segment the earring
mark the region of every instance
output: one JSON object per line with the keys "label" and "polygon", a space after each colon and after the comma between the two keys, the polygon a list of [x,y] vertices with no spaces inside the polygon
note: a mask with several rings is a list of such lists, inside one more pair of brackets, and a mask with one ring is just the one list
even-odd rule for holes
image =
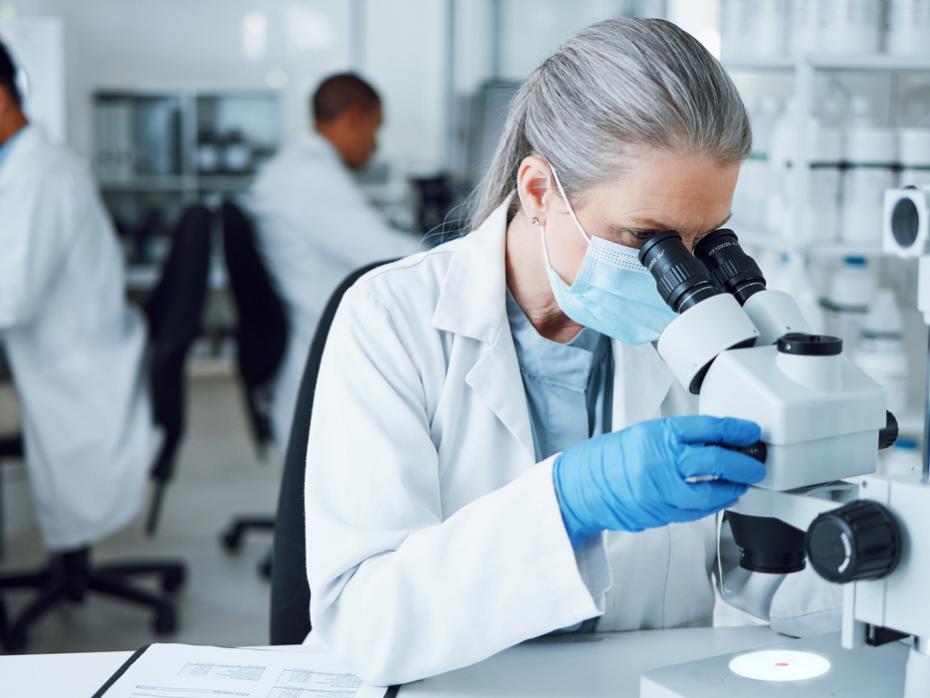
{"label": "earring", "polygon": [[532,217],[531,219],[531,223],[538,226],[540,224],[539,222],[539,218],[537,217]]}

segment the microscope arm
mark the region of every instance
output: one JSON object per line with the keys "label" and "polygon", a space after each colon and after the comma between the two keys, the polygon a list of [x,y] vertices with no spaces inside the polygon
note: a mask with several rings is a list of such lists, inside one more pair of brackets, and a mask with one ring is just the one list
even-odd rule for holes
{"label": "microscope arm", "polygon": [[[739,563],[740,551],[733,538],[729,523],[718,516],[716,587],[721,599],[731,606],[769,623],[777,633],[798,637],[835,631],[840,627],[842,596],[840,588],[823,581],[810,568],[790,575],[752,572],[742,568]],[[752,488],[733,509],[737,511],[744,500],[749,511],[778,518],[803,530],[820,512],[829,510],[856,497],[857,487],[844,482],[824,486],[807,488],[792,492],[774,492]]]}
{"label": "microscope arm", "polygon": [[858,486],[846,482],[839,481],[830,483],[788,491],[767,490],[759,488],[751,488],[729,509],[734,512],[753,516],[775,518],[802,531],[806,531],[815,518],[822,513],[836,508],[856,499],[858,495]]}

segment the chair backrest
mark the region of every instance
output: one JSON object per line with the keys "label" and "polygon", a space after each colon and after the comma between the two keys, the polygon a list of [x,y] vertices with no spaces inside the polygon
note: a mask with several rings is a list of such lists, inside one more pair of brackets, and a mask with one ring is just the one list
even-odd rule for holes
{"label": "chair backrest", "polygon": [[185,362],[190,348],[199,333],[206,297],[210,255],[210,235],[213,216],[207,208],[197,205],[185,210],[173,232],[171,247],[159,281],[146,306],[150,329],[150,387],[155,422],[164,430],[164,440],[152,471],[152,477],[158,483],[148,519],[147,529],[150,534],[156,529],[163,487],[173,474],[175,455],[184,430],[186,398]]}
{"label": "chair backrest", "polygon": [[307,576],[305,536],[306,530],[304,503],[304,490],[309,432],[317,380],[324,348],[331,324],[343,295],[360,277],[369,271],[393,260],[388,260],[367,265],[349,275],[332,294],[319,321],[309,352],[300,386],[286,452],[276,517],[273,553],[270,628],[270,641],[273,645],[302,643],[311,629],[309,614],[310,593]]}
{"label": "chair backrest", "polygon": [[238,372],[241,380],[254,438],[260,450],[272,439],[270,411],[271,387],[285,352],[288,334],[288,325],[284,305],[259,251],[253,222],[235,203],[225,201],[221,210],[224,257],[230,285],[237,311],[237,327],[236,332]]}

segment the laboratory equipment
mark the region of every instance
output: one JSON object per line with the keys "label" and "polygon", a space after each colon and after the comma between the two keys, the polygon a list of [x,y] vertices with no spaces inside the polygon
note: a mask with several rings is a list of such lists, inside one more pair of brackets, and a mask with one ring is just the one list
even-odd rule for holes
{"label": "laboratory equipment", "polygon": [[903,328],[902,318],[893,293],[890,289],[879,289],[863,322],[858,347],[853,355],[856,363],[885,388],[887,399],[887,407],[893,414],[902,414],[906,411],[909,377],[907,358],[903,342]]}
{"label": "laboratory equipment", "polygon": [[851,54],[876,53],[880,50],[882,35],[884,27],[883,18],[884,3],[880,0],[817,0],[815,9],[816,39],[819,50],[829,53],[840,54]]}
{"label": "laboratory equipment", "polygon": [[721,49],[725,60],[779,58],[786,55],[790,27],[792,23],[791,3],[787,0],[723,0],[720,7],[721,13]]}
{"label": "laboratory equipment", "polygon": [[843,258],[831,274],[827,291],[821,302],[827,333],[842,339],[847,353],[852,354],[858,344],[877,285],[877,271],[868,259],[862,257],[850,256]]}
{"label": "laboratory equipment", "polygon": [[930,55],[930,41],[926,40],[930,32],[930,0],[890,0],[888,12],[888,31],[886,44],[888,53],[895,55]]}
{"label": "laboratory equipment", "polygon": [[902,167],[900,175],[900,185],[905,186],[909,185],[920,186],[930,185],[930,128],[904,128],[899,130],[899,160]]}
{"label": "laboratory equipment", "polygon": [[843,175],[843,188],[842,192],[843,210],[841,237],[846,242],[857,244],[873,244],[878,247],[882,216],[882,196],[884,191],[897,185],[898,172],[897,167],[898,154],[897,135],[895,129],[865,125],[856,125],[848,130],[846,136],[846,168]]}
{"label": "laboratory equipment", "polygon": [[[742,537],[733,524],[734,537],[741,549],[740,565],[760,572],[767,563],[778,571],[803,568],[806,558],[817,573],[829,581],[845,585],[841,642],[848,654],[837,653],[829,636],[775,648],[803,650],[830,661],[834,670],[791,687],[795,695],[883,695],[910,698],[930,695],[930,609],[924,599],[930,579],[930,546],[919,544],[918,534],[926,527],[930,490],[930,452],[925,448],[922,473],[894,475],[866,474],[857,485],[836,481],[830,472],[845,471],[840,477],[850,477],[870,460],[874,470],[876,446],[888,446],[896,437],[896,425],[890,416],[880,425],[885,400],[881,390],[840,354],[831,338],[797,334],[780,338],[779,355],[769,360],[770,368],[781,370],[786,362],[779,362],[783,345],[796,342],[813,351],[792,358],[799,386],[784,395],[786,409],[774,420],[770,402],[777,390],[767,383],[751,384],[730,367],[755,366],[752,359],[770,347],[722,351],[709,367],[699,391],[701,410],[736,416],[757,416],[771,455],[766,460],[773,481],[784,480],[780,471],[797,463],[773,461],[780,429],[790,438],[817,427],[795,417],[805,414],[805,401],[820,393],[822,399],[845,392],[844,403],[824,409],[829,421],[848,433],[834,435],[818,463],[812,463],[806,485],[782,489],[754,486],[727,514],[742,517]],[[904,258],[919,257],[918,307],[930,325],[930,187],[891,190],[885,193],[883,249]],[[733,674],[734,654],[656,671],[643,676],[641,698],[708,695],[706,686],[739,688],[741,696],[769,690],[763,682]],[[842,444],[867,432],[872,442],[863,444],[860,463],[848,461]],[[773,544],[771,532],[781,527],[789,536],[780,547]],[[880,692],[862,688],[877,675],[883,677]],[[814,440],[802,445],[801,459],[820,445]],[[755,376],[780,382],[774,369],[766,375],[760,368]],[[909,650],[895,641],[911,637]],[[688,312],[666,329],[671,333]],[[715,390],[726,399],[712,400]],[[862,390],[849,390],[855,382]],[[906,651],[906,664],[899,660]]]}

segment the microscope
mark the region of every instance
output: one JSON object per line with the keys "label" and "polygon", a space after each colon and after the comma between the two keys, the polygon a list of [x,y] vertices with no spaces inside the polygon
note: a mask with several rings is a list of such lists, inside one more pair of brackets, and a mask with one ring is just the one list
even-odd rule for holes
{"label": "microscope", "polygon": [[[736,689],[739,695],[769,695],[777,682],[786,681],[795,697],[829,695],[930,697],[930,545],[919,545],[922,525],[930,519],[930,459],[925,446],[923,474],[884,476],[876,474],[878,450],[894,444],[898,430],[895,418],[886,411],[884,390],[844,354],[840,338],[813,334],[790,295],[766,288],[764,277],[733,231],[723,228],[701,239],[690,254],[676,233],[657,234],[641,249],[640,260],[653,275],[662,298],[679,314],[658,340],[658,352],[681,385],[699,397],[699,413],[750,419],[762,426],[762,441],[745,451],[766,463],[768,475],[724,514],[739,550],[739,567],[756,573],[790,574],[810,566],[827,581],[843,585],[843,618],[839,649],[835,637],[781,642],[777,651],[738,653],[648,672],[643,676],[641,697],[718,695],[722,688]],[[889,190],[885,195],[884,249],[903,258],[919,257],[919,308],[930,325],[930,187]],[[928,400],[926,433],[930,433],[930,404]],[[902,671],[902,654],[907,651],[906,671]],[[909,652],[898,640],[911,640]]]}

